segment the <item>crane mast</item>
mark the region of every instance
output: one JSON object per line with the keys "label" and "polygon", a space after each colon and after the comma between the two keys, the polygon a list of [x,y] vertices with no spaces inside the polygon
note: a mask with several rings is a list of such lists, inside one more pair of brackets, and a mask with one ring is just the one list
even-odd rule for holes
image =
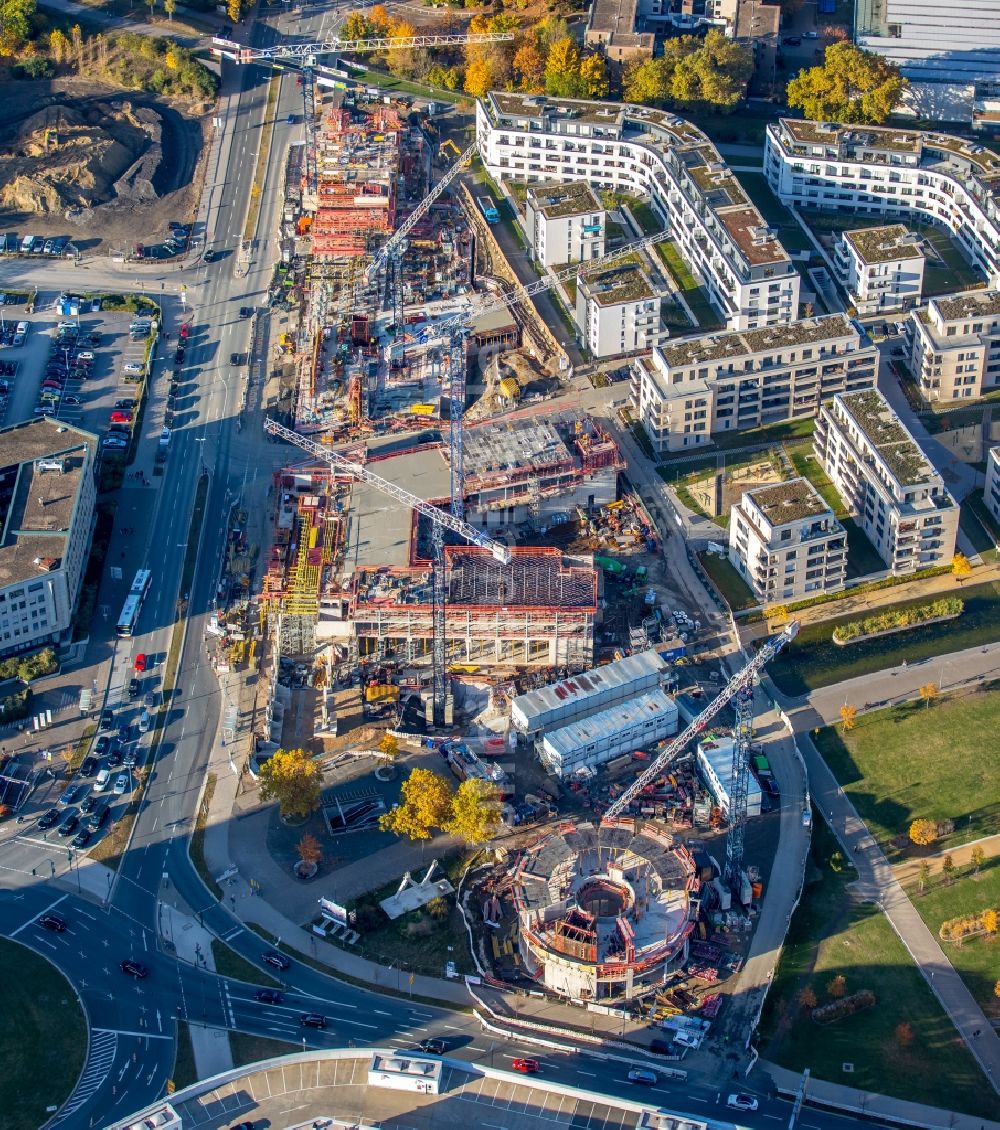
{"label": "crane mast", "polygon": [[730,680],[715,699],[666,747],[661,751],[640,775],[614,802],[606,811],[603,818],[609,820],[619,817],[648,784],[656,778],[669,763],[685,750],[689,742],[702,733],[708,723],[735,697],[746,690],[752,694],[754,680],[768,663],[795,637],[799,628],[799,621],[792,621],[781,632],[770,639],[746,666]]}

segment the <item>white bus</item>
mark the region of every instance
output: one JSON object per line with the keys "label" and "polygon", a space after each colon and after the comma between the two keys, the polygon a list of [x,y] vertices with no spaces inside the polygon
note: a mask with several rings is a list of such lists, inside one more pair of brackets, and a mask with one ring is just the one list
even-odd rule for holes
{"label": "white bus", "polygon": [[117,633],[119,637],[131,637],[134,633],[136,624],[151,583],[151,570],[139,570],[135,576],[128,596],[125,602],[117,624]]}

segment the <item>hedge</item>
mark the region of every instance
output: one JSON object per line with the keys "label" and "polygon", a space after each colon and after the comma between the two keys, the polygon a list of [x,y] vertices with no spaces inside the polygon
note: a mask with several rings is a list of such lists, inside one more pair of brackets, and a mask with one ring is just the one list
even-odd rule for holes
{"label": "hedge", "polygon": [[955,597],[947,597],[908,609],[886,608],[881,612],[837,626],[832,633],[835,642],[844,643],[863,637],[868,637],[908,627],[921,625],[929,621],[959,616],[964,608],[964,601]]}

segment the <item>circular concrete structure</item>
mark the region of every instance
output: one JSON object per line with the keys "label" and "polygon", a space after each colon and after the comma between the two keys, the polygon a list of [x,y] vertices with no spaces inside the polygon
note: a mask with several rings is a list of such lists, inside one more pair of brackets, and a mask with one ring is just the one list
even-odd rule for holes
{"label": "circular concrete structure", "polygon": [[541,838],[523,852],[514,869],[512,890],[519,921],[519,949],[526,971],[549,990],[572,999],[621,1003],[655,991],[675,965],[684,962],[697,911],[696,899],[700,886],[690,854],[668,829],[659,823],[624,820],[600,824],[565,825]]}

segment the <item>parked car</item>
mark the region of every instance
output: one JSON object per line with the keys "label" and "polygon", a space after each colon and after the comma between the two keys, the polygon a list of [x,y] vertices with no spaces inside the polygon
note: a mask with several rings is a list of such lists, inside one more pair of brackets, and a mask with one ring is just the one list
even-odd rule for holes
{"label": "parked car", "polygon": [[240,308],[239,313],[240,318],[248,318],[252,316],[253,312],[253,308],[245,306]]}
{"label": "parked car", "polygon": [[83,848],[88,844],[91,838],[92,834],[88,827],[84,826],[79,829],[71,842],[73,847],[78,848]]}
{"label": "parked car", "polygon": [[141,681],[134,677],[130,679],[128,686],[128,698],[133,699],[139,696],[141,692]]}
{"label": "parked car", "polygon": [[85,823],[88,829],[92,831],[97,831],[107,819],[110,812],[110,805],[106,802],[100,802],[87,817]]}
{"label": "parked car", "polygon": [[81,786],[75,785],[70,785],[64,791],[58,799],[58,805],[64,807],[74,803],[80,790]]}
{"label": "parked car", "polygon": [[110,709],[105,709],[101,711],[100,720],[100,729],[105,730],[113,729],[115,724],[114,712]]}
{"label": "parked car", "polygon": [[147,669],[147,658],[146,654],[141,652],[136,654],[134,661],[134,670],[137,674],[145,672]]}
{"label": "parked car", "polygon": [[86,756],[81,764],[79,772],[82,777],[92,777],[98,772],[99,764],[96,758],[92,756]]}
{"label": "parked car", "polygon": [[80,804],[80,813],[83,815],[88,815],[93,812],[96,807],[100,803],[97,795],[93,791],[85,797]]}
{"label": "parked car", "polygon": [[103,769],[98,773],[91,790],[95,793],[101,793],[108,788],[111,776],[110,769]]}

